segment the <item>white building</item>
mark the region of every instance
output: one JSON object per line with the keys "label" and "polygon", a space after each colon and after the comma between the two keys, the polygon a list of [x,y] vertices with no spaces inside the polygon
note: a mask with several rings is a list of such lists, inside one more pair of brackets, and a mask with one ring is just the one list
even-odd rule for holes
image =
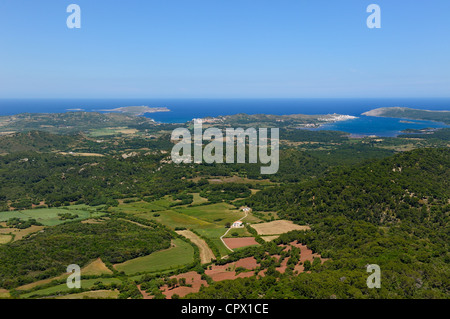
{"label": "white building", "polygon": [[240,228],[244,227],[244,225],[242,221],[237,221],[232,224],[232,228]]}
{"label": "white building", "polygon": [[251,212],[251,208],[247,207],[243,207],[242,210],[244,213],[250,213]]}

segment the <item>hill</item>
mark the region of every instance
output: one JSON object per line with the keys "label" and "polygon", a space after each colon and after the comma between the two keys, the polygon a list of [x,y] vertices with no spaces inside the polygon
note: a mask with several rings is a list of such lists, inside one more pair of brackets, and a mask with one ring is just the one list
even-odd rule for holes
{"label": "hill", "polygon": [[[402,153],[380,160],[372,161],[367,164],[359,166],[334,169],[323,177],[306,183],[296,184],[264,190],[250,198],[246,203],[252,207],[263,210],[282,210],[285,217],[302,222],[315,222],[320,218],[343,215],[354,220],[364,220],[376,224],[388,224],[407,219],[416,222],[420,222],[429,217],[430,206],[440,203],[446,205],[450,195],[450,149],[421,149]],[[283,201],[273,201],[272,198],[283,198]]]}
{"label": "hill", "polygon": [[415,109],[403,107],[388,107],[384,108],[378,108],[364,113],[361,115],[370,116],[382,117],[403,118],[417,120],[427,120],[441,122],[448,124],[450,124],[450,111],[435,111]]}
{"label": "hill", "polygon": [[53,133],[72,133],[83,132],[95,129],[99,129],[113,127],[125,127],[137,125],[144,125],[152,127],[156,125],[153,120],[144,117],[140,117],[119,113],[78,112],[68,112],[66,113],[24,113],[16,115],[0,117],[0,131],[5,132],[29,131],[36,130],[45,131]]}
{"label": "hill", "polygon": [[[186,298],[316,298],[363,298],[450,298],[449,286],[450,260],[449,245],[450,149],[421,149],[370,162],[359,167],[335,169],[319,179],[295,185],[282,186],[260,191],[244,202],[254,208],[267,211],[277,210],[279,216],[312,226],[310,231],[289,233],[282,236],[287,242],[297,240],[325,258],[331,258],[321,265],[313,263],[310,273],[295,275],[283,274],[273,271],[262,278],[252,277],[213,284]],[[379,265],[381,270],[381,289],[368,289],[366,283],[367,274],[366,269],[369,264]]]}
{"label": "hill", "polygon": [[71,136],[67,135],[58,135],[46,132],[38,131],[30,131],[28,132],[21,132],[0,136],[0,153],[26,152],[33,151],[41,151],[64,150],[71,144],[82,138],[81,136],[75,135]]}

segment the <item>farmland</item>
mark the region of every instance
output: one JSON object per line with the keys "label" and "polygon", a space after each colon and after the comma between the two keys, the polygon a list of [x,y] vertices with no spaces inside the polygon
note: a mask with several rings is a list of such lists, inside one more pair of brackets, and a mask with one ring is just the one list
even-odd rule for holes
{"label": "farmland", "polygon": [[130,260],[120,264],[115,264],[114,268],[120,272],[122,271],[128,275],[145,272],[155,272],[178,268],[194,261],[194,251],[191,245],[179,239],[176,239],[170,248],[145,256]]}
{"label": "farmland", "polygon": [[45,208],[24,210],[16,211],[0,212],[0,222],[4,222],[9,220],[10,218],[17,217],[21,219],[26,220],[33,218],[34,219],[45,226],[54,226],[66,222],[60,218],[59,214],[64,214],[69,213],[79,216],[72,220],[82,220],[91,217],[97,217],[102,215],[101,213],[97,212],[95,208],[88,207],[84,205],[75,205],[70,207],[58,208]]}
{"label": "farmland", "polygon": [[[152,223],[162,224],[185,238],[173,238],[170,246],[164,249],[116,263],[111,263],[106,257],[93,259],[82,268],[82,273],[90,279],[82,279],[82,290],[92,290],[79,292],[68,289],[64,282],[69,274],[63,274],[20,286],[18,290],[22,298],[63,298],[78,298],[87,297],[118,298],[115,288],[126,284],[127,278],[138,280],[147,274],[158,276],[175,272],[195,264],[196,260],[207,264],[217,258],[230,254],[230,250],[225,246],[220,238],[227,232],[224,240],[230,248],[239,251],[247,247],[260,245],[246,227],[227,230],[227,226],[237,220],[243,219],[257,230],[257,235],[275,234],[279,235],[290,231],[304,228],[287,221],[279,221],[265,222],[251,213],[245,214],[236,206],[230,203],[210,203],[198,193],[192,193],[192,204],[179,205],[180,201],[168,196],[150,201],[144,201],[138,198],[122,199],[117,206],[102,211],[83,205],[72,205],[68,207],[26,210],[17,212],[4,212],[3,219],[7,220],[17,213],[24,219],[29,218],[39,219],[45,226],[31,226],[35,227],[60,227],[64,222],[57,219],[61,212],[77,212],[78,218],[69,225],[79,222],[86,227],[102,227],[116,220],[114,216],[120,216],[117,222],[133,225],[142,231],[151,228]],[[230,273],[219,270],[214,265],[213,278],[242,278],[251,274],[241,274],[236,277]],[[169,297],[177,291],[193,292],[192,288],[176,289]],[[193,244],[199,249],[196,258]],[[201,280],[194,275],[192,280]],[[108,217],[112,213],[114,218]],[[102,287],[109,287],[101,291]],[[144,290],[140,290],[145,297]],[[104,258],[109,262],[104,262]]]}
{"label": "farmland", "polygon": [[205,241],[198,236],[192,232],[187,230],[183,230],[185,231],[178,231],[177,233],[187,238],[193,242],[193,243],[199,247],[200,253],[200,258],[201,262],[205,264],[210,262],[215,259],[214,253],[212,251]]}
{"label": "farmland", "polygon": [[[259,176],[259,169],[247,164],[187,165],[170,163],[168,150],[172,144],[167,138],[173,126],[142,122],[133,123],[99,125],[94,123],[79,135],[63,136],[54,134],[69,129],[52,125],[47,132],[21,132],[1,138],[0,183],[0,298],[194,298],[262,298],[362,298],[446,297],[445,283],[448,276],[448,237],[449,161],[447,148],[421,148],[394,155],[395,151],[448,142],[433,133],[434,139],[352,138],[338,132],[312,132],[296,129],[281,131],[284,148],[280,149],[280,171],[272,176]],[[367,290],[363,278],[367,276],[364,266],[376,262],[386,269],[385,286],[377,292]],[[81,267],[82,289],[69,289],[66,284],[68,264],[77,264]],[[74,122],[84,114],[67,114]],[[99,118],[118,119],[113,116],[95,115]],[[243,222],[242,227],[232,224],[239,220]],[[246,215],[244,206],[252,209]],[[104,156],[73,156],[98,154]]]}
{"label": "farmland", "polygon": [[304,230],[302,231],[310,230],[310,226],[303,226],[295,224],[291,221],[285,220],[277,220],[269,222],[256,224],[251,226],[255,229],[258,234],[266,241],[270,241],[276,238],[281,234],[296,230]]}
{"label": "farmland", "polygon": [[[160,200],[149,202],[140,201],[129,203],[123,203],[112,210],[134,215],[141,218],[152,220],[165,225],[173,230],[182,229],[190,229],[202,237],[208,239],[213,246],[218,251],[221,256],[227,255],[229,251],[223,244],[220,238],[226,231],[226,223],[230,224],[246,215],[233,205],[225,203],[221,203],[209,204],[197,194],[193,194],[196,195],[197,201],[201,201],[202,205],[195,205],[169,206],[175,202],[169,197]],[[261,220],[253,216],[248,216],[246,221],[253,222],[260,222]]]}

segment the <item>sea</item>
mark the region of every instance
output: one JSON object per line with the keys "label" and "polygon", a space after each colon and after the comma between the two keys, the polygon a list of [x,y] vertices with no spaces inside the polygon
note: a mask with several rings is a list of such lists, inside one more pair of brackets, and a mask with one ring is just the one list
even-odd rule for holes
{"label": "sea", "polygon": [[55,113],[79,111],[98,111],[129,106],[167,107],[171,112],[148,113],[143,115],[162,123],[184,123],[195,118],[213,117],[243,113],[250,114],[270,114],[279,115],[302,114],[339,114],[356,116],[358,118],[322,125],[318,130],[335,130],[347,132],[355,136],[361,136],[374,135],[384,137],[396,136],[406,129],[440,128],[449,126],[442,123],[429,121],[419,121],[390,118],[368,117],[360,114],[373,109],[383,107],[406,107],[418,109],[437,110],[450,110],[450,98],[371,98],[309,99],[303,98],[291,99],[172,99],[142,99],[0,99],[0,116],[24,113]]}

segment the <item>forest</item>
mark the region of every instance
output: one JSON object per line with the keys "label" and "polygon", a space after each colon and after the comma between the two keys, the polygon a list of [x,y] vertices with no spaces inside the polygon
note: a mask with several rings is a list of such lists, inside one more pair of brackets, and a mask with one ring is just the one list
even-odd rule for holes
{"label": "forest", "polygon": [[[276,210],[285,218],[312,225],[311,232],[293,232],[279,238],[278,242],[294,240],[301,242],[330,260],[323,264],[313,267],[310,274],[305,273],[295,276],[274,273],[261,279],[247,278],[213,284],[189,298],[269,298],[448,298],[450,291],[449,215],[450,211],[449,173],[450,153],[448,149],[422,149],[369,163],[357,168],[337,169],[316,180],[293,186],[282,186],[265,189],[242,202],[260,210]],[[369,290],[362,280],[365,266],[370,263],[379,264],[383,272],[383,284],[380,290]]]}
{"label": "forest", "polygon": [[160,250],[168,248],[173,235],[162,227],[154,224],[152,231],[148,231],[137,225],[117,218],[114,218],[103,222],[94,224],[71,222],[50,228],[27,239],[0,246],[0,286],[6,288],[13,288],[31,282],[59,275],[65,271],[68,264],[77,264],[81,267],[85,266],[91,260],[99,258],[110,264],[119,263]]}

